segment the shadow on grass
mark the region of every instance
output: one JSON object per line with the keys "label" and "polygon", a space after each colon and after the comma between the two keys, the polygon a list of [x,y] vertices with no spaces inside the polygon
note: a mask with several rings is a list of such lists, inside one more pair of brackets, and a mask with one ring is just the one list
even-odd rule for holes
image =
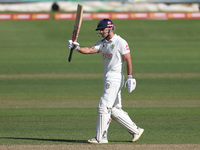
{"label": "shadow on grass", "polygon": [[87,143],[87,141],[85,140],[73,140],[59,139],[49,139],[35,138],[27,138],[13,137],[0,137],[0,139],[4,139],[19,140],[26,140],[41,141],[46,141],[55,142],[59,142],[74,143]]}

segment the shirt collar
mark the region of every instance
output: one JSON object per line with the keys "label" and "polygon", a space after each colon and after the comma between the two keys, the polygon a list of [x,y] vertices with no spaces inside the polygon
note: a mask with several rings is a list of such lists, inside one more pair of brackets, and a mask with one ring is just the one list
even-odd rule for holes
{"label": "shirt collar", "polygon": [[106,42],[111,42],[115,41],[117,37],[117,35],[115,33],[114,36],[108,41],[106,39]]}

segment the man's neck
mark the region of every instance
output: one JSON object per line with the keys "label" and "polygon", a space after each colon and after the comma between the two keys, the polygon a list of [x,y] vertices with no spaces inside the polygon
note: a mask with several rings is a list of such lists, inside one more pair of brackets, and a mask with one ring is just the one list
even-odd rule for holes
{"label": "man's neck", "polygon": [[106,39],[108,41],[113,38],[114,34],[112,31],[110,34]]}

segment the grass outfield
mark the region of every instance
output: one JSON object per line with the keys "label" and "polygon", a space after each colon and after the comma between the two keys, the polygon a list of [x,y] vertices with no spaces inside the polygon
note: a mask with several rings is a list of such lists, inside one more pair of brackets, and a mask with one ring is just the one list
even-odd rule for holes
{"label": "grass outfield", "polygon": [[[67,46],[67,40],[71,38],[74,21],[61,21],[50,20],[46,21],[1,21],[0,26],[0,137],[0,145],[51,145],[86,144],[87,139],[91,138],[95,135],[96,117],[96,107],[102,92],[103,72],[101,58],[99,54],[93,55],[84,55],[74,52],[72,62],[68,63],[67,60],[69,53]],[[137,124],[145,129],[144,134],[136,144],[142,145],[145,144],[198,144],[198,149],[200,142],[199,138],[200,124],[200,67],[200,49],[200,32],[199,28],[200,24],[200,20],[117,20],[113,22],[116,26],[116,33],[120,35],[127,40],[132,52],[134,76],[137,80],[137,89],[130,95],[124,87],[122,90],[123,107]],[[95,44],[98,40],[94,30],[98,21],[83,21],[79,39],[81,46],[89,46]],[[111,124],[108,137],[111,144],[125,144],[130,145],[131,136],[113,121]]]}

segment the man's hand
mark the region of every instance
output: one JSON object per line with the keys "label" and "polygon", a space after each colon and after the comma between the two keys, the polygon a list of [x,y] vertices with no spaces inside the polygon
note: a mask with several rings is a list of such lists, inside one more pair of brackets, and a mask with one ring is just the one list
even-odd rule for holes
{"label": "man's hand", "polygon": [[68,48],[70,49],[74,47],[76,47],[73,49],[79,51],[80,49],[79,43],[78,42],[74,42],[71,40],[69,40],[68,43]]}
{"label": "man's hand", "polygon": [[128,92],[131,93],[134,89],[135,91],[136,85],[136,80],[132,78],[132,75],[128,75],[127,78],[127,80],[125,84],[125,88],[128,87]]}

